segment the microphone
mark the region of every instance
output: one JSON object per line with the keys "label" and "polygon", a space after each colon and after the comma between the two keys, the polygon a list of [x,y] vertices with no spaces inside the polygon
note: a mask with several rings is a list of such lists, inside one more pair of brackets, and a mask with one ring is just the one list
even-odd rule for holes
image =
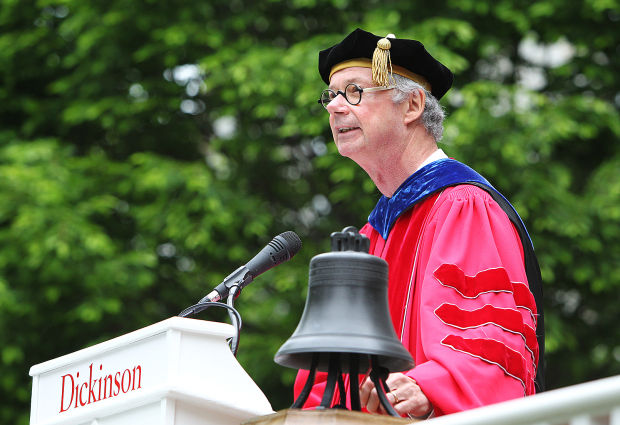
{"label": "microphone", "polygon": [[240,267],[228,276],[211,292],[199,301],[199,303],[208,302],[216,302],[223,298],[228,296],[229,292],[232,287],[237,286],[242,289],[254,280],[254,278],[268,270],[284,262],[289,260],[298,252],[302,245],[302,243],[298,235],[292,231],[287,231],[273,238],[259,253],[243,266]]}

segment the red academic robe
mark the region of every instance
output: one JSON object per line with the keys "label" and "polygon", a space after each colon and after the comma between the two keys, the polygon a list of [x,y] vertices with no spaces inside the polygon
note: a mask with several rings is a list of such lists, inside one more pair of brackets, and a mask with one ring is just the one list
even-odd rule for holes
{"label": "red academic robe", "polygon": [[[486,191],[471,185],[458,185],[428,197],[400,215],[395,221],[386,240],[368,223],[359,231],[370,238],[370,253],[385,259],[389,265],[388,298],[393,325],[402,342],[412,355],[416,366],[405,373],[416,381],[432,404],[436,415],[448,414],[534,393],[538,351],[536,336],[536,305],[527,283],[522,246],[519,236],[506,214]],[[319,406],[325,385],[326,373],[317,373],[314,387],[304,407]],[[294,394],[297,399],[308,373],[302,370],[297,377]]]}

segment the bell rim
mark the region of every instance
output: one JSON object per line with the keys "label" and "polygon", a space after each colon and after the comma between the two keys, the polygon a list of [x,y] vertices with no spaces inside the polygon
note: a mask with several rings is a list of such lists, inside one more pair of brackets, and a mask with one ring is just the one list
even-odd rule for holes
{"label": "bell rim", "polygon": [[[297,369],[302,369],[309,370],[311,367],[313,354],[317,354],[326,356],[317,365],[317,371],[323,372],[327,372],[329,365],[329,354],[355,354],[366,357],[360,359],[360,373],[364,373],[362,370],[364,366],[369,367],[370,361],[370,356],[377,356],[379,365],[388,369],[390,373],[406,371],[414,368],[415,363],[410,355],[409,358],[398,357],[390,353],[390,355],[369,353],[350,352],[340,349],[335,350],[289,353],[278,351],[274,357],[274,362],[282,366]],[[348,364],[345,359],[341,359],[344,373],[348,373]]]}
{"label": "bell rim", "polygon": [[[312,353],[331,353],[354,354],[365,356],[377,355],[390,363],[395,362],[403,366],[393,367],[389,369],[394,372],[411,369],[415,364],[411,354],[394,335],[393,337],[378,335],[369,336],[363,334],[333,333],[328,335],[319,333],[298,335],[293,334],[290,339],[283,344],[274,357],[275,362],[284,366],[296,368],[300,363],[307,363],[307,367],[311,366],[308,361],[292,360],[287,362],[286,358],[301,357],[311,358]],[[342,344],[344,335],[351,346],[345,348]]]}
{"label": "bell rim", "polygon": [[405,361],[409,361],[413,362],[413,358],[409,352],[405,350],[399,353],[395,353],[394,351],[369,348],[358,349],[352,348],[346,348],[335,346],[330,346],[326,345],[324,346],[314,347],[310,349],[280,348],[274,357],[278,357],[282,355],[294,355],[298,354],[302,355],[316,353],[337,353],[348,354],[367,355],[369,356],[374,355],[392,358],[397,358]]}

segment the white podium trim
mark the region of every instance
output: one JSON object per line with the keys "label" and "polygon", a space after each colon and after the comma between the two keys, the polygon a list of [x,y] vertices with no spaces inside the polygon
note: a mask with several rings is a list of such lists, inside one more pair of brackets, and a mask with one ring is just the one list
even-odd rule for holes
{"label": "white podium trim", "polygon": [[[109,340],[105,341],[106,347],[102,350],[99,346],[104,343],[97,344],[51,360],[32,366],[29,373],[31,377],[46,372],[65,366],[68,364],[81,362],[91,357],[95,353],[99,354],[114,350],[149,337],[159,334],[168,330],[188,331],[207,336],[221,336],[225,338],[232,337],[235,332],[234,327],[230,324],[215,322],[207,322],[195,319],[176,317],[173,317],[146,327]],[[208,323],[208,329],[204,326]]]}

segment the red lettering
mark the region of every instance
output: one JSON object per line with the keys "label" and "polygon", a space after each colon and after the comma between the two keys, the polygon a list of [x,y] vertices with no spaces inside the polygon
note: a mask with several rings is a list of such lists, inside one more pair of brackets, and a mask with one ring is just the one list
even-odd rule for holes
{"label": "red lettering", "polygon": [[120,376],[120,372],[116,372],[114,378],[115,385],[116,389],[115,393],[112,395],[117,396],[119,393],[120,395],[120,384],[119,380],[118,380]]}
{"label": "red lettering", "polygon": [[[124,393],[128,392],[131,386],[131,372],[129,369],[125,369],[125,371],[123,371],[121,382],[121,388],[123,393]],[[125,389],[125,373],[128,376],[127,389]]]}
{"label": "red lettering", "polygon": [[[98,394],[98,400],[101,400],[101,383],[102,379],[100,378],[99,377]],[[102,364],[100,364],[100,368],[99,366],[100,372],[102,369]]]}
{"label": "red lettering", "polygon": [[[61,376],[61,397],[59,413],[67,411],[73,407],[85,406],[107,398],[115,397],[121,394],[141,388],[142,368],[140,365],[110,374],[102,376],[93,375],[93,362],[88,367],[89,372],[88,379],[83,382],[79,382],[80,373],[77,371],[75,377],[70,373]],[[103,365],[99,364],[99,370],[103,371]],[[69,387],[71,390],[69,394]]]}
{"label": "red lettering", "polygon": [[[69,409],[71,405],[73,398],[74,394],[74,390],[73,386],[74,384],[74,380],[71,374],[67,374],[62,376],[61,391],[61,404],[59,413],[61,413]],[[66,407],[64,407],[65,395],[65,380],[67,377],[70,379],[71,395],[68,402]]]}
{"label": "red lettering", "polygon": [[92,383],[93,385],[92,376],[92,368],[93,364],[91,363],[89,367],[89,381],[88,388],[89,392],[88,401],[88,405],[89,403],[98,401],[93,391],[93,388]]}
{"label": "red lettering", "polygon": [[[104,394],[103,399],[105,399],[109,397],[112,397],[112,381],[113,379],[111,374],[105,377],[104,386]],[[108,393],[107,389],[108,387],[108,379],[109,381],[109,396]]]}
{"label": "red lettering", "polygon": [[80,387],[79,394],[79,401],[81,406],[84,406],[86,403],[82,399],[83,389],[84,387],[88,387],[88,385],[87,383],[83,383]]}
{"label": "red lettering", "polygon": [[139,376],[137,380],[138,384],[137,389],[141,388],[141,366],[139,365],[133,368],[133,370],[132,390],[136,389],[135,388],[136,378],[136,374],[137,370],[139,372]]}
{"label": "red lettering", "polygon": [[[79,407],[78,406],[79,392],[79,387],[78,389],[79,384],[75,386],[75,408]],[[76,378],[79,378],[79,372],[76,373]]]}

